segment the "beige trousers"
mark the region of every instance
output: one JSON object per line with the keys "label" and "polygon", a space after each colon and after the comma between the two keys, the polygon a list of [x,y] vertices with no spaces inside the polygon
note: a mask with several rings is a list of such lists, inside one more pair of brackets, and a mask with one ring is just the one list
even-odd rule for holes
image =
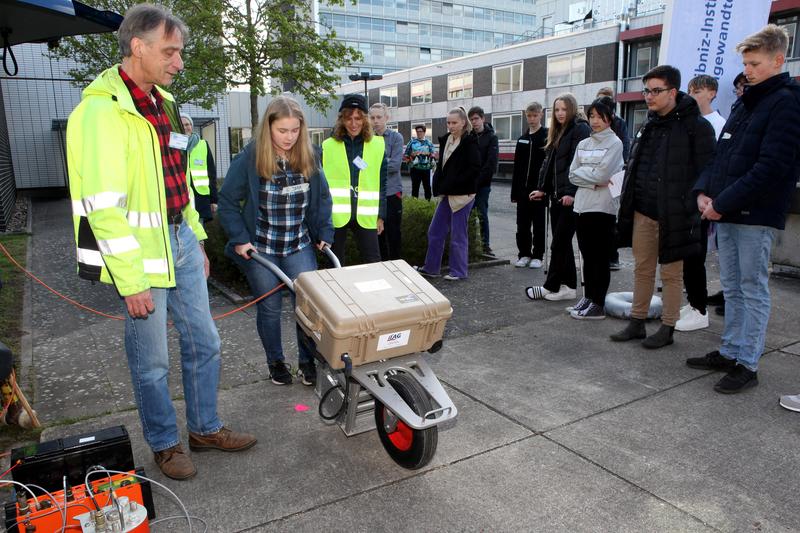
{"label": "beige trousers", "polygon": [[[655,287],[655,275],[658,264],[659,244],[659,226],[658,222],[635,211],[632,241],[634,261],[634,293],[631,314],[632,318],[646,319],[650,303]],[[662,324],[674,327],[679,317],[683,283],[683,260],[662,264],[660,269],[663,288],[663,301]]]}

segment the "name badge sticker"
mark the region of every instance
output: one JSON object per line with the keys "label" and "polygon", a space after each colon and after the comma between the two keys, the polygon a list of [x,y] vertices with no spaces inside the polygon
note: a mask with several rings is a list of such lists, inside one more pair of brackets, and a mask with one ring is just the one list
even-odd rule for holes
{"label": "name badge sticker", "polygon": [[365,170],[368,166],[366,162],[359,156],[356,156],[353,161],[354,165],[360,170]]}
{"label": "name badge sticker", "polygon": [[281,191],[282,194],[286,195],[295,193],[300,192],[308,191],[311,185],[307,183],[303,183],[301,184],[293,185],[284,187]]}
{"label": "name badge sticker", "polygon": [[721,138],[723,140],[725,140],[729,139],[733,136],[728,132],[724,132]]}
{"label": "name badge sticker", "polygon": [[522,144],[530,144],[530,141],[526,139],[519,139],[518,142]]}
{"label": "name badge sticker", "polygon": [[169,147],[174,149],[183,150],[187,150],[189,137],[190,136],[176,132],[170,132]]}

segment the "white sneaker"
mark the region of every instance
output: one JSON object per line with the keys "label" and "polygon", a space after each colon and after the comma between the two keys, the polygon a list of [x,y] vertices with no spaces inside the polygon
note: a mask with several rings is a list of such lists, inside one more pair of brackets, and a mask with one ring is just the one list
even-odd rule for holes
{"label": "white sneaker", "polygon": [[682,307],[681,308],[679,314],[679,318],[683,318],[693,309],[691,305],[692,304],[688,304]]}
{"label": "white sneaker", "polygon": [[795,395],[785,395],[780,397],[780,405],[786,409],[797,412],[800,412],[800,394]]}
{"label": "white sneaker", "polygon": [[465,278],[462,278],[450,275],[451,274],[446,274],[441,278],[447,281],[458,281],[463,279]]}
{"label": "white sneaker", "polygon": [[520,257],[514,264],[515,267],[523,268],[529,265],[531,258],[529,257]]}
{"label": "white sneaker", "polygon": [[541,260],[539,259],[531,259],[529,264],[529,268],[533,269],[537,269],[542,268],[543,265]]}
{"label": "white sneaker", "polygon": [[556,301],[574,299],[576,298],[576,290],[568,287],[564,285],[561,285],[558,292],[552,292],[544,295],[544,299],[551,301]]}
{"label": "white sneaker", "polygon": [[690,307],[688,311],[680,317],[675,326],[675,330],[684,332],[697,330],[707,328],[709,324],[708,310],[705,315],[701,314],[698,310]]}

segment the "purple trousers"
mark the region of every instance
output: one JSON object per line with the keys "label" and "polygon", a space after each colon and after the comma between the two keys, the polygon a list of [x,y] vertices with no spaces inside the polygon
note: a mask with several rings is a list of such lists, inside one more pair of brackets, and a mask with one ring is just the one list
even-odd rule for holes
{"label": "purple trousers", "polygon": [[468,237],[468,220],[474,202],[474,198],[455,213],[451,209],[447,197],[443,196],[439,202],[428,230],[428,245],[425,262],[423,269],[430,274],[439,274],[447,235],[450,234],[450,244],[449,259],[450,275],[460,278],[467,278],[469,244]]}

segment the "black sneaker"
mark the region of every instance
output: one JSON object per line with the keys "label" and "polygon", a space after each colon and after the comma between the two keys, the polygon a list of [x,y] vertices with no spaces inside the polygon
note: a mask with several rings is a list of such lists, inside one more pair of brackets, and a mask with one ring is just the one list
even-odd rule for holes
{"label": "black sneaker", "polygon": [[585,297],[583,297],[576,305],[572,306],[566,308],[567,313],[582,311],[588,307],[592,304],[591,300]]}
{"label": "black sneaker", "polygon": [[289,365],[283,361],[279,361],[273,364],[269,364],[270,378],[273,383],[277,385],[286,385],[292,383],[292,379]]}
{"label": "black sneaker", "polygon": [[758,385],[757,372],[752,371],[741,365],[737,364],[733,369],[715,384],[714,391],[725,394],[733,394]]}
{"label": "black sneaker", "polygon": [[715,314],[719,316],[724,316],[725,314],[725,308],[724,303],[723,305],[717,306],[715,310]]}
{"label": "black sneaker", "polygon": [[301,384],[308,386],[315,386],[317,377],[315,363],[312,361],[307,363],[299,363],[299,369],[297,375],[301,380]]}
{"label": "black sneaker", "polygon": [[589,306],[581,310],[572,311],[570,314],[571,317],[578,320],[601,320],[605,318],[604,308],[594,303],[590,303]]}
{"label": "black sneaker", "polygon": [[718,291],[717,293],[708,296],[706,300],[707,305],[712,305],[716,306],[720,305],[724,305],[724,295],[722,291]]}
{"label": "black sneaker", "polygon": [[697,369],[721,371],[731,371],[736,365],[736,360],[727,358],[722,355],[716,350],[706,354],[705,356],[686,359],[686,365],[691,368]]}
{"label": "black sneaker", "polygon": [[495,258],[496,256],[495,254],[489,245],[484,245],[483,248],[483,254],[486,256]]}

